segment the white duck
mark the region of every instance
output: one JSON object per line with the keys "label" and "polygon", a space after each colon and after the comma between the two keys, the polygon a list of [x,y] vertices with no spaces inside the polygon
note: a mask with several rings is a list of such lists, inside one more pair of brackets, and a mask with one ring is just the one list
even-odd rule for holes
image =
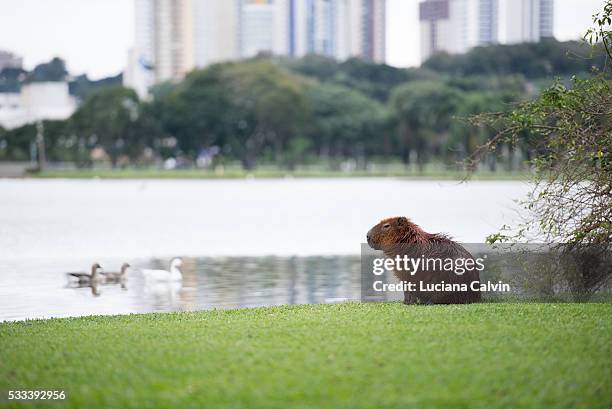
{"label": "white duck", "polygon": [[143,269],[142,272],[145,279],[151,281],[159,281],[176,282],[182,280],[182,274],[180,268],[182,265],[182,261],[180,258],[176,258],[171,261],[169,271],[163,270]]}

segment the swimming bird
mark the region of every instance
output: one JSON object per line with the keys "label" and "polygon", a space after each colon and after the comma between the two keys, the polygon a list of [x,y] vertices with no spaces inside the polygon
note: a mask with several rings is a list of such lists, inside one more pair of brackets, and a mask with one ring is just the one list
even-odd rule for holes
{"label": "swimming bird", "polygon": [[91,267],[91,273],[78,272],[74,272],[66,273],[69,279],[76,279],[80,285],[81,284],[96,283],[101,281],[104,279],[98,274],[98,270],[102,268],[99,263],[94,263]]}
{"label": "swimming bird", "polygon": [[101,272],[100,274],[103,278],[105,282],[110,283],[118,283],[125,280],[126,276],[127,270],[131,267],[129,263],[123,263],[121,267],[120,272]]}
{"label": "swimming bird", "polygon": [[143,269],[142,272],[146,280],[155,281],[182,281],[182,274],[180,268],[182,265],[182,260],[179,258],[174,258],[171,262],[169,271],[163,270]]}

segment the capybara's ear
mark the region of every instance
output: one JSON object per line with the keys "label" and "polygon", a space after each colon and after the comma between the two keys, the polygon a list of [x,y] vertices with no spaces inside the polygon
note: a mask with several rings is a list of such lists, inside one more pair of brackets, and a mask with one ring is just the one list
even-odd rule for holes
{"label": "capybara's ear", "polygon": [[407,218],[405,217],[399,217],[398,219],[398,223],[401,225],[407,224]]}

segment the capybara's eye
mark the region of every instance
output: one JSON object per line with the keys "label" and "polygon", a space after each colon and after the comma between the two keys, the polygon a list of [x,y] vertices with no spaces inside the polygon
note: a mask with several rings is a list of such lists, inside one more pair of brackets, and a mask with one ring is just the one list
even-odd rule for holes
{"label": "capybara's eye", "polygon": [[384,225],[383,226],[384,229],[388,229],[390,226],[390,224],[388,223]]}

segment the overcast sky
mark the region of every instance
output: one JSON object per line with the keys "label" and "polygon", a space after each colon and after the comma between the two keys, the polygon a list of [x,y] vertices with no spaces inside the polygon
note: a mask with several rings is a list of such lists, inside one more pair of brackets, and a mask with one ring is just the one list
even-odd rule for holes
{"label": "overcast sky", "polygon": [[[29,69],[56,56],[66,59],[69,71],[73,74],[87,73],[93,79],[118,74],[124,69],[128,49],[133,42],[133,0],[0,0],[0,49],[11,51],[24,57],[24,66]],[[397,66],[410,66],[419,64],[419,36],[417,12],[419,0],[387,0],[388,8],[387,47],[387,63]],[[555,0],[555,35],[559,40],[578,39],[591,22],[591,15],[603,5],[603,0]]]}

